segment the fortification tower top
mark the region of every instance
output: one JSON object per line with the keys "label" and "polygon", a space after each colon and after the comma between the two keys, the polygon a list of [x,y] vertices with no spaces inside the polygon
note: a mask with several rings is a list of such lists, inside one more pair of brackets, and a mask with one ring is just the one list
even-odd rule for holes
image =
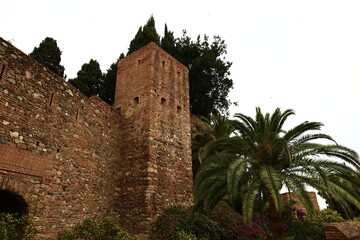
{"label": "fortification tower top", "polygon": [[132,115],[136,109],[140,107],[144,112],[144,107],[151,107],[147,104],[151,102],[155,102],[171,108],[170,112],[178,113],[185,112],[189,113],[189,96],[188,69],[174,58],[159,47],[154,43],[150,43],[141,49],[131,54],[118,62],[118,76],[115,94],[115,108],[120,108],[122,113],[126,116]]}

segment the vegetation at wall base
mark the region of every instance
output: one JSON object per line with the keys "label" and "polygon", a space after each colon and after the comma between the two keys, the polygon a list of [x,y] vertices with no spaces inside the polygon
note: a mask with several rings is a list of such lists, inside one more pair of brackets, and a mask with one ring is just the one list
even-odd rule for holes
{"label": "vegetation at wall base", "polygon": [[108,216],[109,217],[97,218],[87,218],[82,222],[77,224],[69,230],[61,232],[58,235],[57,240],[82,240],[80,239],[95,240],[103,239],[110,240],[135,240],[136,238],[135,236],[128,233],[120,224],[117,218]]}
{"label": "vegetation at wall base", "polygon": [[259,221],[255,219],[251,224],[244,224],[241,219],[239,214],[233,211],[225,204],[224,204],[212,213],[200,212],[194,213],[192,208],[174,207],[168,209],[157,219],[156,226],[151,239],[154,240],[160,239],[165,240],[180,240],[184,239],[211,240],[250,240],[265,239],[266,234]]}
{"label": "vegetation at wall base", "polygon": [[35,240],[38,238],[36,237],[39,232],[35,225],[35,224],[32,218],[28,216],[18,216],[17,214],[1,213],[0,214],[0,239],[3,240]]}

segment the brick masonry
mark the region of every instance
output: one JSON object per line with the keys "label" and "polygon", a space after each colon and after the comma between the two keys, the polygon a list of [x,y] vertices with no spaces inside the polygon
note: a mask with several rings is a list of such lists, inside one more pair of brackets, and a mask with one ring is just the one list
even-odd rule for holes
{"label": "brick masonry", "polygon": [[88,98],[68,83],[7,42],[0,38],[0,189],[14,193],[22,197],[28,205],[29,215],[34,216],[41,229],[41,239],[53,239],[58,231],[68,228],[87,217],[115,214],[134,232],[139,234],[140,238],[146,238],[157,216],[167,207],[180,204],[187,205],[192,204],[191,186],[192,182],[191,163],[188,70],[173,58],[154,44],[150,44],[119,62],[116,95],[114,107],[108,105],[97,97]]}
{"label": "brick masonry", "polygon": [[345,240],[349,239],[354,240],[360,240],[360,222],[341,222],[337,223],[330,223],[324,226],[324,233],[326,240]]}
{"label": "brick masonry", "polygon": [[[281,194],[283,201],[283,202],[287,203],[291,200],[297,201],[296,202],[294,205],[295,208],[297,209],[301,209],[305,211],[305,212],[307,211],[306,209],[301,203],[297,196],[291,193],[285,193]],[[308,194],[313,204],[314,210],[318,210],[320,209],[319,206],[317,199],[316,193],[314,192],[308,192]]]}

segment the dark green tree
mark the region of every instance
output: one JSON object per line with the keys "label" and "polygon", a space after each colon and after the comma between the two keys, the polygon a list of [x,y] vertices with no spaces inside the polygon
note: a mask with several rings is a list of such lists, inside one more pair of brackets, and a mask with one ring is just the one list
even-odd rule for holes
{"label": "dark green tree", "polygon": [[[102,87],[101,85],[100,96],[101,98],[110,105],[112,105],[114,102],[115,90],[116,86],[117,72],[117,62],[113,62],[110,67],[104,75],[104,81]],[[119,59],[123,59],[125,57],[123,53],[122,53],[119,58]]]}
{"label": "dark green tree", "polygon": [[57,45],[57,41],[55,39],[48,37],[46,37],[39,45],[39,47],[35,47],[34,49],[29,55],[37,61],[42,64],[61,77],[64,78],[64,66],[60,65],[61,59],[61,55],[62,53]]}
{"label": "dark green tree", "polygon": [[174,33],[168,30],[167,26],[165,23],[164,35],[162,39],[161,40],[161,48],[174,57],[177,57],[179,53],[176,47],[176,40],[174,36]]}
{"label": "dark green tree", "polygon": [[[241,114],[234,115],[237,119],[232,122],[236,134],[210,142],[199,150],[204,162],[196,176],[194,183],[194,194],[197,207],[202,206],[207,210],[212,210],[220,200],[225,200],[235,204],[241,202],[242,214],[245,221],[251,221],[254,211],[261,209],[268,202],[270,227],[274,239],[283,239],[284,235],[283,222],[281,213],[282,205],[280,190],[284,187],[295,194],[310,214],[314,212],[314,207],[305,186],[310,186],[318,190],[325,199],[333,198],[339,200],[338,204],[350,203],[360,209],[360,196],[354,187],[349,187],[350,182],[359,187],[360,181],[357,174],[360,168],[360,163],[357,153],[343,146],[337,145],[330,136],[316,132],[321,129],[322,124],[318,122],[304,122],[286,131],[283,126],[289,116],[295,114],[291,109],[282,112],[277,108],[272,115],[268,114],[263,115],[259,107],[254,118]],[[332,144],[322,144],[315,140],[330,140]],[[223,151],[218,151],[220,147]]]}
{"label": "dark green tree", "polygon": [[230,91],[233,87],[233,82],[230,78],[230,68],[232,63],[225,60],[226,48],[227,47],[224,41],[218,36],[214,36],[213,40],[210,44],[208,37],[205,35],[202,41],[199,35],[196,41],[192,41],[190,37],[186,36],[186,32],[184,32],[183,36],[177,40],[176,46],[178,54],[175,58],[176,58],[183,64],[189,68],[190,100],[191,113],[200,116],[205,116],[212,114],[227,113],[229,107],[232,103],[227,99]]}
{"label": "dark green tree", "polygon": [[183,64],[189,69],[190,95],[190,107],[191,113],[200,116],[207,116],[210,114],[227,113],[229,107],[231,103],[228,99],[229,92],[233,87],[233,82],[230,78],[230,68],[232,63],[225,60],[226,50],[226,46],[225,41],[218,36],[214,36],[212,43],[206,34],[202,40],[199,36],[195,42],[184,32],[182,38],[175,38],[173,32],[169,31],[167,25],[165,25],[164,35],[161,41],[155,27],[155,21],[152,16],[145,26],[140,28],[133,40],[131,41],[128,54],[139,49],[152,41],[157,44]]}
{"label": "dark green tree", "polygon": [[151,42],[153,42],[156,44],[160,46],[160,37],[156,30],[155,25],[155,21],[153,17],[154,16],[151,16],[147,23],[142,27],[140,27],[137,33],[134,38],[130,43],[130,44],[127,55],[128,55],[146,45]]}
{"label": "dark green tree", "polygon": [[95,60],[91,59],[88,63],[83,64],[80,71],[78,71],[77,76],[77,77],[68,81],[70,83],[84,94],[89,97],[91,96],[95,96],[100,94],[100,90],[104,82],[103,77],[103,75],[101,71],[99,63]]}

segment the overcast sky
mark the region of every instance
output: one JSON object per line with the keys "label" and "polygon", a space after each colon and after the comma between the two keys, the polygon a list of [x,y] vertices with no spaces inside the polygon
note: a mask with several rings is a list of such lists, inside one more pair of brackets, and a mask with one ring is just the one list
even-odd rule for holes
{"label": "overcast sky", "polygon": [[82,65],[91,59],[96,59],[104,72],[117,58],[122,52],[126,53],[130,42],[140,26],[144,25],[153,13],[158,31],[162,36],[165,22],[178,38],[184,28],[193,39],[198,35],[219,35],[225,40],[228,48],[227,60],[233,62],[230,73],[235,85],[230,95],[231,101],[237,101],[240,106],[231,108],[231,114],[239,112],[254,116],[257,105],[267,112],[273,112],[276,107],[280,107],[284,110],[290,108],[295,110],[296,116],[290,119],[290,126],[305,121],[319,121],[325,124],[322,132],[330,135],[339,143],[360,152],[360,110],[359,106],[360,54],[360,1],[341,0],[337,1],[326,0],[278,1],[236,1],[190,0],[176,1],[144,0],[130,1],[108,0],[97,1],[89,0],[64,0],[60,1],[40,0],[11,0],[0,2],[0,36],[9,41],[26,53],[30,53],[46,36],[55,38],[63,53],[62,60],[68,78],[73,78]]}

